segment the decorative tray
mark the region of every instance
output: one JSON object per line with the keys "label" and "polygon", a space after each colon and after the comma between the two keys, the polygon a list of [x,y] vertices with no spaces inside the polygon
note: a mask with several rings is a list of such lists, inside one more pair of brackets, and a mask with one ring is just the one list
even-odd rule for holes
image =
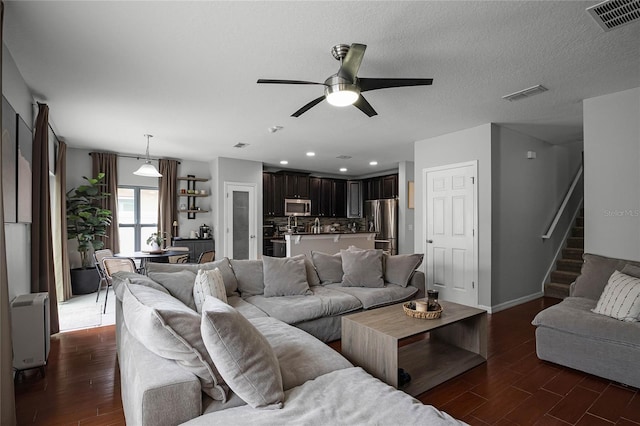
{"label": "decorative tray", "polygon": [[431,311],[419,311],[415,310],[415,302],[404,302],[403,307],[405,314],[411,317],[421,319],[436,319],[440,318],[443,308],[438,304],[439,309]]}

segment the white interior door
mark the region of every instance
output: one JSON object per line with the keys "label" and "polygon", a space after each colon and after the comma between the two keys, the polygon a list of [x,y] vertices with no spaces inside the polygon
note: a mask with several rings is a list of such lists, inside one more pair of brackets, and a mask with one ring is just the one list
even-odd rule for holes
{"label": "white interior door", "polygon": [[225,182],[225,253],[227,257],[234,259],[257,259],[257,240],[256,236],[257,224],[257,217],[255,196],[256,188],[255,184],[231,183]]}
{"label": "white interior door", "polygon": [[424,198],[425,224],[425,245],[427,288],[439,291],[439,299],[477,307],[477,245],[476,241],[477,215],[476,191],[477,185],[477,162],[446,166],[424,170],[423,182],[426,194]]}

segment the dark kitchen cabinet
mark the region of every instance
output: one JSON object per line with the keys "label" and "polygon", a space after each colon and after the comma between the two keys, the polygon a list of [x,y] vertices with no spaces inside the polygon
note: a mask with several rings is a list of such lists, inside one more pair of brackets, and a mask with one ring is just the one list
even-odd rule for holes
{"label": "dark kitchen cabinet", "polygon": [[343,180],[333,180],[332,189],[333,195],[332,199],[333,203],[331,207],[331,217],[339,217],[343,218],[347,216],[346,199],[347,186],[347,182]]}
{"label": "dark kitchen cabinet", "polygon": [[295,198],[308,199],[310,194],[309,193],[309,181],[310,179],[308,175],[292,174],[288,173],[284,174],[285,188],[285,198]]}
{"label": "dark kitchen cabinet", "polygon": [[370,200],[379,199],[381,194],[381,182],[378,177],[364,180],[365,194],[365,199]]}
{"label": "dark kitchen cabinet", "polygon": [[322,179],[317,177],[309,177],[309,192],[311,203],[311,216],[320,216],[321,197],[322,189],[321,190]]}
{"label": "dark kitchen cabinet", "polygon": [[185,247],[189,249],[189,263],[196,263],[203,252],[215,250],[215,245],[214,240],[210,239],[191,239],[173,238],[172,241],[172,245],[178,247]]}
{"label": "dark kitchen cabinet", "polygon": [[391,198],[396,198],[398,195],[398,174],[384,176],[371,178],[363,181],[363,190],[364,200],[369,200]]}
{"label": "dark kitchen cabinet", "polygon": [[347,205],[347,218],[362,218],[363,214],[362,181],[347,181],[347,195],[346,199]]}
{"label": "dark kitchen cabinet", "polygon": [[284,215],[284,206],[283,185],[284,177],[278,174],[265,172],[263,175],[263,215],[268,216],[280,217]]}
{"label": "dark kitchen cabinet", "polygon": [[382,182],[381,183],[381,198],[396,198],[398,194],[398,175],[388,175],[390,176],[385,176],[381,178]]}

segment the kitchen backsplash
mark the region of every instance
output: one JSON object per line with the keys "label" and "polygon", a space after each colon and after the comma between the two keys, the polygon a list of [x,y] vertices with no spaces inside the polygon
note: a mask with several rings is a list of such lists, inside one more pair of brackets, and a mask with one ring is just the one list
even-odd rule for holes
{"label": "kitchen backsplash", "polygon": [[[340,232],[347,231],[353,228],[355,223],[355,230],[358,232],[366,231],[366,218],[360,218],[351,219],[343,218],[319,217],[321,228],[324,233],[325,227],[336,227],[335,232]],[[299,216],[297,219],[298,232],[311,232],[311,228],[314,224],[316,217],[312,216]],[[277,226],[280,232],[285,232],[288,224],[288,217],[265,217],[263,223],[265,225],[272,225]],[[296,219],[292,217],[290,223],[293,228]]]}

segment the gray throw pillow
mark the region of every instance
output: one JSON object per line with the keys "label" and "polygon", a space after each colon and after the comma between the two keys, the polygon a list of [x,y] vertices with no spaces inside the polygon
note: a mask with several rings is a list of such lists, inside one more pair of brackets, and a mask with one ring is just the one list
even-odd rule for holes
{"label": "gray throw pillow", "polygon": [[225,285],[227,296],[239,295],[238,290],[238,284],[234,273],[230,265],[228,257],[223,258],[212,262],[208,262],[201,264],[182,264],[178,263],[174,264],[168,263],[151,262],[147,263],[147,273],[156,272],[176,272],[186,270],[193,272],[196,275],[199,269],[208,270],[212,270],[216,268],[219,268],[222,274]]}
{"label": "gray throw pillow", "polygon": [[201,325],[201,332],[204,343],[212,359],[225,381],[232,391],[253,408],[277,409],[282,408],[284,398],[283,383],[278,360],[273,349],[267,340],[251,323],[232,307],[209,295],[203,305],[203,311]]}
{"label": "gray throw pillow", "polygon": [[581,275],[576,279],[574,290],[572,296],[577,297],[584,297],[598,301],[610,277],[615,270],[621,271],[628,264],[635,266],[640,266],[640,262],[631,261],[585,253],[583,256],[584,262],[581,269]]}
{"label": "gray throw pillow", "polygon": [[384,254],[384,281],[390,283],[406,287],[410,281],[416,269],[419,267],[423,260],[423,254],[413,254],[391,255]]}
{"label": "gray throw pillow", "polygon": [[384,287],[383,271],[382,266],[382,252],[379,250],[359,250],[355,251],[349,250],[341,250],[342,266],[344,273],[342,284],[345,287],[362,287],[379,288]]}
{"label": "gray throw pillow", "polygon": [[263,294],[264,289],[263,266],[262,260],[238,260],[230,259],[230,263],[238,284],[238,289],[242,297],[245,298],[251,296]]}
{"label": "gray throw pillow", "polygon": [[171,295],[195,311],[196,307],[193,296],[193,288],[196,276],[196,273],[186,270],[175,272],[149,272],[148,277],[165,287]]}
{"label": "gray throw pillow", "polygon": [[148,287],[126,283],[124,289],[122,309],[127,327],[133,336],[150,351],[157,355],[166,359],[175,360],[178,365],[197,376],[200,380],[202,391],[215,400],[226,402],[227,389],[211,358],[203,341],[200,330],[201,316],[188,308],[184,304],[167,294]]}
{"label": "gray throw pillow", "polygon": [[148,277],[134,272],[126,271],[117,271],[112,276],[113,288],[118,300],[123,301],[124,285],[125,282],[129,282],[133,284],[147,286],[163,292],[169,294],[168,290]]}
{"label": "gray throw pillow", "polygon": [[620,272],[627,275],[637,278],[640,278],[640,268],[639,266],[635,266],[631,264],[628,264],[624,266],[624,267]]}
{"label": "gray throw pillow", "polygon": [[305,269],[306,267],[307,281],[309,286],[317,286],[322,284],[318,276],[318,274],[313,263],[309,257],[304,254],[300,254],[291,258],[294,259],[304,259]]}
{"label": "gray throw pillow", "polygon": [[304,258],[279,258],[263,256],[264,292],[264,297],[284,296],[307,295],[311,294],[307,280],[307,273]]}
{"label": "gray throw pillow", "polygon": [[343,282],[342,281],[343,274],[341,253],[339,253],[332,255],[320,252],[312,251],[311,254],[313,263],[317,272],[319,278],[322,284],[337,283]]}

